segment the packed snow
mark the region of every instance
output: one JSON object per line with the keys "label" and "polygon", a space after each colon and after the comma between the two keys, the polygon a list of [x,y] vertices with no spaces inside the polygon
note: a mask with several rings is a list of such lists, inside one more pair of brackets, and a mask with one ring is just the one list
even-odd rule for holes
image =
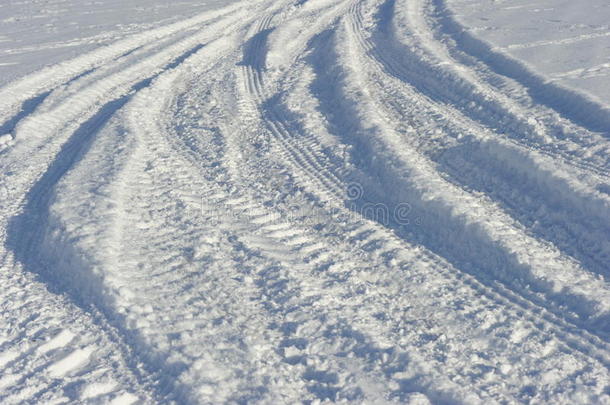
{"label": "packed snow", "polygon": [[610,404],[610,6],[601,0],[584,3],[561,0],[273,0],[233,1],[97,0],[6,0],[0,10],[0,403],[180,404],[253,403],[261,404],[326,403],[489,404],[496,403]]}
{"label": "packed snow", "polygon": [[610,106],[610,22],[610,3],[604,0],[589,0],[585,3],[565,0],[545,0],[533,2],[525,0],[498,1],[490,0],[447,0],[447,6],[462,27],[479,39],[489,44],[496,52],[506,54],[517,60],[545,79],[595,98],[600,103]]}

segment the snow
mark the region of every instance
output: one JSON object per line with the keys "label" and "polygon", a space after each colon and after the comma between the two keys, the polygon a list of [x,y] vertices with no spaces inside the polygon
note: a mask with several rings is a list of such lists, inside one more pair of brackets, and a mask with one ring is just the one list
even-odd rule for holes
{"label": "snow", "polygon": [[495,49],[523,62],[549,80],[582,92],[606,105],[610,105],[610,63],[609,55],[610,39],[610,27],[608,20],[610,5],[604,0],[588,1],[585,5],[579,2],[555,0],[544,0],[533,3],[525,1],[459,0],[448,0],[447,5],[468,30],[473,32],[477,37],[490,42]]}
{"label": "snow", "polygon": [[539,2],[470,0],[300,0],[212,1],[102,0],[93,2],[12,0],[0,6],[0,283],[0,403],[327,403],[488,404],[493,403],[610,404],[610,122],[607,77],[609,6],[596,0],[585,7],[561,0]]}
{"label": "snow", "polygon": [[579,3],[565,1],[535,2],[518,2],[473,1],[448,0],[436,0],[437,7],[445,14],[442,20],[446,29],[466,52],[488,63],[491,68],[500,73],[526,84],[533,99],[551,107],[572,120],[594,131],[610,132],[610,102],[607,76],[608,44],[608,4],[603,1],[594,1],[584,7]]}
{"label": "snow", "polygon": [[88,363],[90,356],[94,349],[90,347],[82,349],[77,349],[55,363],[48,367],[47,372],[54,378],[59,378],[63,377],[67,374],[81,368]]}
{"label": "snow", "polygon": [[10,81],[46,66],[70,59],[146,30],[179,21],[208,10],[230,4],[232,0],[209,0],[205,1],[185,0],[174,2],[159,0],[107,0],[83,2],[79,0],[59,0],[47,2],[33,1],[7,0],[0,3],[0,21],[2,25],[0,32],[0,53],[2,60],[0,64],[0,85],[6,84]]}

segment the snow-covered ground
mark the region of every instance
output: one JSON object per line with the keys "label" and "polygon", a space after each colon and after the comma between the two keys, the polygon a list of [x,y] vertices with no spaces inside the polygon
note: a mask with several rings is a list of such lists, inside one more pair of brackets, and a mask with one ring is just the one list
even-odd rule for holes
{"label": "snow-covered ground", "polygon": [[610,2],[603,0],[590,0],[583,2],[564,0],[544,0],[535,2],[524,0],[448,0],[447,5],[457,20],[477,38],[487,42],[496,52],[510,55],[546,79],[596,98],[598,102],[610,105]]}
{"label": "snow-covered ground", "polygon": [[179,1],[157,0],[100,0],[96,1],[66,0],[40,1],[32,0],[3,0],[0,4],[0,85],[37,70],[47,65],[60,62],[134,34],[189,17],[207,10],[230,4],[232,0],[183,0]]}
{"label": "snow-covered ground", "polygon": [[321,402],[443,404],[538,403],[561,404],[610,403],[610,123],[607,73],[610,8],[595,0],[586,9],[561,0],[538,2],[467,0],[289,0],[219,1],[101,0],[96,2],[11,0],[0,5],[0,390],[0,403],[317,403]]}

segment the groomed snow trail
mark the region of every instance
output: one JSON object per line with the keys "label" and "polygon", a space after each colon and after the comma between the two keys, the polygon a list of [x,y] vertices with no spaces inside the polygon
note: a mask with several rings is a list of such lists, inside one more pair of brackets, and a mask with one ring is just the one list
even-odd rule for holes
{"label": "groomed snow trail", "polygon": [[545,89],[562,97],[560,105],[540,96],[539,83],[517,70],[507,76],[460,36],[459,28],[441,0],[260,0],[243,2],[143,32],[24,77],[0,88],[0,175],[0,265],[0,403],[48,402],[123,403],[310,403],[323,402],[443,404],[538,403],[610,403],[610,132],[599,104],[586,116],[582,97],[545,82]]}

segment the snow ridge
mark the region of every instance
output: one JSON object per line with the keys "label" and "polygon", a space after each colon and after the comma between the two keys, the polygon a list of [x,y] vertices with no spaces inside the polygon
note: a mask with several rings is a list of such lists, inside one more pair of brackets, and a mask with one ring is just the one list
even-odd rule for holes
{"label": "snow ridge", "polygon": [[4,403],[67,401],[93,403],[312,403],[346,401],[356,403],[607,403],[610,359],[610,181],[607,107],[547,82],[493,50],[459,27],[442,0],[347,0],[263,0],[236,4],[144,32],[24,77],[0,89],[2,125],[0,201],[1,270],[0,317],[0,400]]}

